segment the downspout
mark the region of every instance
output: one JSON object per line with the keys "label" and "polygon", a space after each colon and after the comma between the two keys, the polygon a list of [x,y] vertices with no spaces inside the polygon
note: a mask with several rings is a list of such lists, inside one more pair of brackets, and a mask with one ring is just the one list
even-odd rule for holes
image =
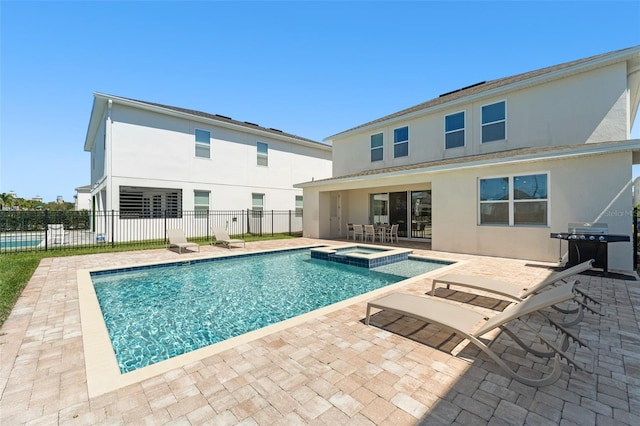
{"label": "downspout", "polygon": [[103,209],[108,210],[113,208],[112,177],[112,116],[111,118],[112,110],[112,100],[109,98],[107,105],[107,112],[105,124],[105,174],[107,178],[106,186],[107,190],[106,205]]}

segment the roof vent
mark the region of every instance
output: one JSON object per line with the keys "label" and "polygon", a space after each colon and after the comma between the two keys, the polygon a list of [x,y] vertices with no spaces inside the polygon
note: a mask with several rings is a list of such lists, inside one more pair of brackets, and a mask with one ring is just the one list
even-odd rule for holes
{"label": "roof vent", "polygon": [[479,86],[486,83],[486,81],[483,81],[455,90],[439,95],[439,97],[443,97],[451,94],[466,90],[474,87]]}
{"label": "roof vent", "polygon": [[279,129],[274,128],[270,128],[268,129],[274,131],[278,132],[283,133],[283,131]]}
{"label": "roof vent", "polygon": [[258,124],[246,121],[244,121],[244,123],[250,125],[258,127],[261,127]]}
{"label": "roof vent", "polygon": [[215,116],[226,119],[231,120],[233,119],[231,117],[223,116],[225,115],[215,114]]}

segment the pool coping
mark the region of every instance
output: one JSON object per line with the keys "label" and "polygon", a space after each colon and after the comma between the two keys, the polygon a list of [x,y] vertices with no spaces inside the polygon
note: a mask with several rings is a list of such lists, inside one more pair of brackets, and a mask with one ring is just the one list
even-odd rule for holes
{"label": "pool coping", "polygon": [[[126,373],[121,374],[91,278],[91,273],[103,271],[123,269],[123,267],[81,269],[77,271],[78,298],[80,314],[88,393],[89,397],[95,397],[154,377],[233,348],[303,323],[326,314],[394,290],[414,281],[437,276],[465,264],[466,260],[443,259],[437,256],[414,256],[424,260],[432,260],[452,263],[432,271],[403,280],[398,282],[315,310],[193,351]],[[197,260],[221,259],[287,251],[292,249],[277,249],[275,250],[264,250],[243,254],[233,254],[200,258]],[[147,262],[127,266],[124,268],[135,268],[172,263],[173,262]],[[296,250],[316,248],[318,245],[296,247]]]}

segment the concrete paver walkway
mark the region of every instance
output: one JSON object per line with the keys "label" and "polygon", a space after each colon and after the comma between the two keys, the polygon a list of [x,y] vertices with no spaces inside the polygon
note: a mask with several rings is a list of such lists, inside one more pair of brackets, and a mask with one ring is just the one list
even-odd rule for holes
{"label": "concrete paver walkway", "polygon": [[[357,303],[111,392],[90,398],[87,383],[77,284],[77,270],[204,257],[277,248],[330,243],[324,240],[301,239],[248,243],[245,248],[202,247],[201,253],[180,254],[167,250],[156,250],[43,259],[0,332],[0,425],[77,424],[358,424],[399,425],[428,424],[554,424],[573,425],[640,424],[640,282],[581,275],[579,285],[602,302],[603,317],[586,314],[584,321],[572,329],[597,352],[594,375],[565,368],[561,380],[550,386],[534,389],[513,380],[472,346],[430,325],[384,312],[374,315],[371,327],[363,324],[366,302]],[[465,261],[456,269],[463,273],[506,278],[523,287],[551,273],[549,269],[526,261],[442,253],[416,248],[414,253]],[[521,372],[536,374],[547,365],[523,353],[501,335],[492,347]],[[454,292],[441,289],[435,294],[457,303],[468,303],[480,310],[501,306],[500,302],[476,292]],[[404,285],[399,291],[423,295],[431,289],[431,280],[426,279]],[[579,360],[588,361],[585,351],[569,349]],[[544,331],[543,324],[532,317],[532,323]]]}

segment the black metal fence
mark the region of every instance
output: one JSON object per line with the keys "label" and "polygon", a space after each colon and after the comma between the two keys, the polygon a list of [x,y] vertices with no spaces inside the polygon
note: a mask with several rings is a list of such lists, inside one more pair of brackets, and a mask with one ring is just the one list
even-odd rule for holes
{"label": "black metal fence", "polygon": [[302,212],[298,210],[274,211],[240,210],[155,211],[138,213],[115,211],[4,211],[0,210],[0,254],[28,251],[81,248],[100,246],[129,246],[167,243],[167,229],[181,228],[189,240],[200,242],[207,242],[213,240],[212,229],[223,228],[232,237],[262,236],[279,234],[302,235]]}

